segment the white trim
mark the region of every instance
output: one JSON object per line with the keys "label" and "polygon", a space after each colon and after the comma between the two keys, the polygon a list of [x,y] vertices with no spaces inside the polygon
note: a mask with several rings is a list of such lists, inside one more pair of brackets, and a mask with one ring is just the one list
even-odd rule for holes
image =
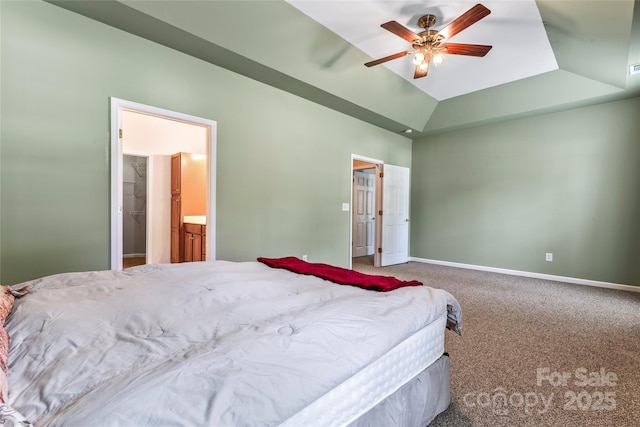
{"label": "white trim", "polygon": [[384,164],[384,161],[355,154],[351,153],[351,167],[353,167],[353,160],[357,160],[366,162],[371,163],[380,164]]}
{"label": "white trim", "polygon": [[111,232],[110,265],[112,270],[122,270],[122,141],[119,137],[119,130],[121,126],[121,112],[126,110],[196,125],[207,127],[207,158],[209,190],[207,197],[207,223],[206,227],[207,243],[206,255],[208,260],[215,260],[216,238],[216,179],[215,166],[217,162],[217,122],[212,120],[112,97],[110,97],[110,114],[111,147],[110,154],[111,176]]}
{"label": "white trim", "polygon": [[629,285],[575,278],[531,272],[491,267],[467,264],[413,257],[408,260],[417,262],[440,265],[467,269],[491,272],[510,275],[527,277],[560,282],[612,289],[636,292],[640,292],[640,286]]}
{"label": "white trim", "polygon": [[131,258],[142,257],[146,257],[146,253],[133,253],[131,254],[123,254],[123,258]]}
{"label": "white trim", "polygon": [[[383,165],[384,161],[359,155],[351,153],[349,182],[351,183],[350,187],[349,210],[349,249],[348,268],[352,270],[353,250],[353,201],[353,180],[354,170],[353,166],[354,160],[357,160],[378,165]],[[378,238],[376,233],[374,252],[374,258],[379,256],[377,252]],[[376,196],[380,193],[377,192],[383,190],[378,188],[379,183],[378,182],[379,176],[376,179]],[[378,196],[376,198],[376,212],[378,208]],[[377,227],[377,220],[376,222],[376,229]]]}
{"label": "white trim", "polygon": [[116,98],[111,98],[110,121],[110,133],[111,145],[110,156],[111,178],[110,226],[111,231],[110,246],[110,265],[112,270],[118,270],[122,269],[122,256],[123,252],[122,233],[123,228],[122,223],[122,195],[123,191],[122,186],[122,142],[119,136],[119,130],[121,127],[121,118],[119,113],[120,107],[120,100]]}

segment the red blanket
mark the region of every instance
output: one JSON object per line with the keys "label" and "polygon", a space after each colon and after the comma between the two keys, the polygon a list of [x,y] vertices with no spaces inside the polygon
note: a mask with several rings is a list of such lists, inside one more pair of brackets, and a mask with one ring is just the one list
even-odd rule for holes
{"label": "red blanket", "polygon": [[386,276],[369,275],[351,270],[320,263],[310,263],[301,260],[295,257],[273,258],[268,258],[260,257],[256,259],[272,268],[282,268],[300,274],[311,275],[343,285],[351,285],[370,290],[385,292],[406,286],[421,286],[422,283],[418,281],[402,281],[394,277]]}

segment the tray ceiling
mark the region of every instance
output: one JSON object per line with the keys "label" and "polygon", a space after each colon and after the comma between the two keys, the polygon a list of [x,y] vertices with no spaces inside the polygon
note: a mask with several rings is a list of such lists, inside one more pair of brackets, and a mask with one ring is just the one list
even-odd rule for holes
{"label": "tray ceiling", "polygon": [[411,78],[410,58],[401,58],[369,69],[363,63],[409,48],[408,43],[379,26],[392,19],[416,31],[416,18],[426,13],[436,14],[438,29],[472,7],[477,1],[428,0],[413,2],[404,0],[286,1],[282,0],[256,1],[171,1],[106,0],[98,1],[48,0],[48,2],[157,43],[396,133],[411,129],[410,139],[431,134],[640,95],[640,74],[629,75],[629,65],[640,62],[640,5],[634,0],[517,0],[484,2],[491,14],[453,37],[452,42],[494,45],[485,58],[448,55],[443,64],[431,68],[428,76],[417,81]]}
{"label": "tray ceiling", "polygon": [[[558,66],[535,1],[531,0],[512,1],[483,1],[483,5],[491,11],[489,15],[448,40],[457,43],[483,44],[494,46],[484,58],[448,54],[442,65],[431,67],[428,76],[418,79],[413,79],[414,67],[409,56],[388,62],[383,65],[439,101],[555,70]],[[375,59],[412,48],[408,42],[380,27],[382,23],[394,20],[417,33],[423,30],[417,25],[418,18],[428,13],[436,16],[435,30],[439,30],[472,7],[477,2],[461,1],[360,1],[330,2],[290,0],[290,4]]]}

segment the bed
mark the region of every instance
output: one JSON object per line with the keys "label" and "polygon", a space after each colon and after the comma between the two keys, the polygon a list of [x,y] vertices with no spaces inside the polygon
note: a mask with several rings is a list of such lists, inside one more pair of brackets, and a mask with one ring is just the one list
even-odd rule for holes
{"label": "bed", "polygon": [[341,284],[257,262],[210,261],[193,263],[139,266],[122,271],[100,271],[57,274],[15,286],[31,291],[14,302],[4,326],[10,338],[7,361],[8,383],[3,386],[4,403],[0,407],[0,418],[27,420],[35,426],[365,426],[425,426],[449,405],[449,361],[444,349],[445,328],[460,332],[460,306],[450,293],[425,286],[401,286],[385,293]]}

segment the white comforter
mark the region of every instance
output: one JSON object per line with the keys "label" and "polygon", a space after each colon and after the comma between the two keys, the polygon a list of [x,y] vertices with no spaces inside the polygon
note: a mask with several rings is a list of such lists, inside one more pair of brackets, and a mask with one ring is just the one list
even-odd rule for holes
{"label": "white comforter", "polygon": [[9,403],[37,426],[269,426],[279,424],[429,323],[447,314],[447,304],[457,304],[447,292],[426,287],[405,287],[385,294],[336,284],[255,263],[211,262],[142,266],[120,272],[108,271],[60,274],[32,281],[34,289],[16,303],[6,325],[11,339],[9,358]]}

